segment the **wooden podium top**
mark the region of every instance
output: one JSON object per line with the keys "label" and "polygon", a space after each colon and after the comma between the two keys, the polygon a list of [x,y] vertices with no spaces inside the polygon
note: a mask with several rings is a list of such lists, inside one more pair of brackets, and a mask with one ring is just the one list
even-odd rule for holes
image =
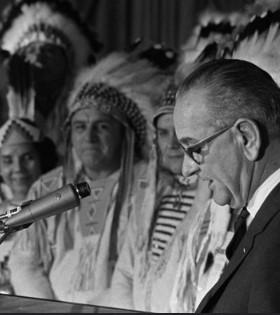
{"label": "wooden podium top", "polygon": [[61,302],[57,301],[17,296],[2,294],[0,294],[0,313],[57,313],[126,313],[137,312],[123,309],[111,308],[104,306],[100,306],[81,304]]}

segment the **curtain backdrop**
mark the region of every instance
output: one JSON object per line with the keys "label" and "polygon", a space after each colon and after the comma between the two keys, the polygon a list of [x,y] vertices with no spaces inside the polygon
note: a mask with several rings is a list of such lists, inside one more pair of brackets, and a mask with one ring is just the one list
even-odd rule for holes
{"label": "curtain backdrop", "polygon": [[130,43],[139,37],[151,41],[164,43],[169,47],[178,50],[187,39],[193,27],[197,21],[198,14],[207,7],[214,8],[223,12],[230,12],[234,10],[243,10],[244,6],[253,1],[247,0],[70,0],[86,20],[96,31],[100,39],[104,44],[105,52],[129,47]]}
{"label": "curtain backdrop", "polygon": [[[253,2],[253,0],[68,0],[78,9],[82,16],[97,33],[104,46],[104,52],[107,52],[118,49],[125,49],[134,40],[139,37],[148,40],[165,43],[169,47],[178,50],[187,39],[195,23],[200,12],[207,7],[214,8],[223,12],[230,12],[234,10],[243,10],[246,4]],[[0,0],[0,11],[8,4],[14,0]]]}

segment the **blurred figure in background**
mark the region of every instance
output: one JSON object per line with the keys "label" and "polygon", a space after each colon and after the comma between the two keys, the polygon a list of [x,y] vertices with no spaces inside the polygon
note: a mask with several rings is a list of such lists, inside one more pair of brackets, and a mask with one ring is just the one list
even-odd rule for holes
{"label": "blurred figure in background", "polygon": [[[20,205],[26,200],[28,191],[35,180],[42,174],[47,172],[56,167],[58,161],[58,157],[54,143],[48,138],[44,136],[29,114],[35,111],[32,110],[33,103],[26,104],[20,96],[15,97],[14,92],[11,88],[9,91],[8,103],[11,110],[9,113],[12,117],[0,127],[0,168],[1,172],[0,195],[0,213],[3,214],[8,210],[13,209]],[[10,235],[1,245],[0,258],[1,263],[0,280],[1,293],[13,293],[13,289],[10,282],[10,271],[8,265],[10,251],[14,241],[14,235]],[[29,90],[25,94],[33,93]],[[15,98],[18,102],[14,103]]]}
{"label": "blurred figure in background", "polygon": [[109,286],[116,261],[123,243],[128,220],[133,205],[132,200],[135,194],[142,193],[146,189],[141,180],[146,171],[145,160],[149,151],[147,139],[147,122],[144,116],[149,117],[152,98],[158,98],[164,77],[161,72],[145,60],[133,59],[127,53],[112,53],[92,67],[85,68],[77,78],[76,83],[68,102],[69,115],[65,125],[67,158],[63,166],[40,178],[32,187],[29,196],[35,199],[56,189],[69,182],[87,181],[91,188],[91,196],[83,199],[79,207],[56,216],[36,222],[24,231],[18,233],[17,243],[12,253],[10,264],[12,280],[16,294],[75,302],[86,303]]}
{"label": "blurred figure in background", "polygon": [[[43,137],[41,132],[34,122],[27,118],[11,118],[0,128],[0,165],[3,183],[2,181],[1,198],[3,200],[9,200],[13,206],[19,205],[26,197],[29,189],[34,181],[42,174],[47,172],[56,167],[58,156],[57,158],[55,147],[52,141],[48,137]],[[1,203],[1,207],[4,211],[5,206]]]}
{"label": "blurred figure in background", "polygon": [[129,222],[127,235],[113,276],[112,285],[110,289],[110,301],[104,301],[105,305],[109,303],[112,307],[118,307],[146,311],[166,312],[167,308],[177,263],[176,264],[177,255],[172,255],[174,243],[178,229],[186,219],[193,204],[197,189],[197,180],[195,176],[192,180],[185,181],[181,175],[181,171],[183,159],[183,152],[176,138],[173,122],[173,111],[175,102],[176,86],[172,79],[160,101],[153,117],[153,122],[155,129],[154,149],[155,157],[150,162],[150,168],[148,184],[149,188],[141,203],[136,203],[141,207],[134,209]]}
{"label": "blurred figure in background", "polygon": [[34,91],[32,99],[35,105],[35,119],[45,135],[51,138],[57,146],[60,155],[64,153],[61,127],[66,117],[66,100],[76,74],[83,66],[94,63],[96,59],[96,54],[102,47],[96,38],[96,34],[89,29],[69,1],[59,0],[20,0],[8,5],[2,15],[0,31],[1,48],[7,51],[11,57],[9,63],[9,73],[8,77],[10,84],[15,90],[18,96],[29,85],[33,87]]}
{"label": "blurred figure in background", "polygon": [[236,34],[232,49],[227,51],[226,57],[229,58],[245,60],[253,63],[269,73],[277,83],[279,86],[280,82],[280,54],[278,49],[280,42],[280,33],[279,29],[280,23],[280,9],[273,11],[265,11],[260,15],[255,15],[241,31]]}
{"label": "blurred figure in background", "polygon": [[280,7],[280,1],[278,0],[254,0],[246,5],[245,8],[249,16],[254,18],[254,16],[260,16],[264,14],[264,12],[268,11],[268,10],[272,12],[277,11]]}
{"label": "blurred figure in background", "polygon": [[198,22],[188,39],[182,45],[179,57],[179,63],[177,71],[178,81],[182,80],[185,76],[184,73],[188,74],[194,66],[194,62],[199,63],[205,62],[209,60],[221,58],[226,51],[232,48],[234,38],[237,33],[248,23],[249,17],[245,12],[238,12],[226,13],[208,9],[200,14]]}

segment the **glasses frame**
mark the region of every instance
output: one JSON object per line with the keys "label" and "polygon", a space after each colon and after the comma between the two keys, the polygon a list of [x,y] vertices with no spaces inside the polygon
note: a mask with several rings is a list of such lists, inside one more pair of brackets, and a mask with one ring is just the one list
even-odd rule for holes
{"label": "glasses frame", "polygon": [[184,147],[181,143],[181,146],[185,154],[190,158],[197,164],[200,165],[201,163],[201,161],[197,161],[197,160],[194,155],[194,153],[198,154],[200,154],[195,152],[198,148],[202,148],[205,144],[209,143],[220,135],[232,128],[234,124],[231,125],[226,127],[225,127],[215,132],[215,133],[200,140],[196,143],[187,147]]}

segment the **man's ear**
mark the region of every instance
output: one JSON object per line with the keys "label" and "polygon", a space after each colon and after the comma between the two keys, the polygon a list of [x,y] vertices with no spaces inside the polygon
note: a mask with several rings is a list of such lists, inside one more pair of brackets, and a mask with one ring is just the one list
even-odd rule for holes
{"label": "man's ear", "polygon": [[249,119],[238,119],[235,124],[234,126],[235,126],[234,130],[236,135],[236,138],[246,158],[250,161],[254,161],[258,159],[260,153],[261,143],[261,136],[259,128],[255,122]]}

